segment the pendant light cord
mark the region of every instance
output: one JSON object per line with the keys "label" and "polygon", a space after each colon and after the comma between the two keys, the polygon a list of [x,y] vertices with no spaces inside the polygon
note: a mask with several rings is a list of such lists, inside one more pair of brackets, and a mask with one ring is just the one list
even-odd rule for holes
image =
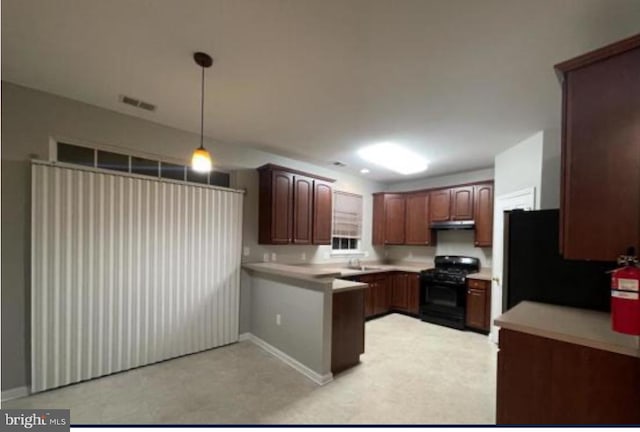
{"label": "pendant light cord", "polygon": [[203,135],[204,115],[204,93],[205,79],[204,72],[205,74],[205,69],[206,68],[202,67],[201,89],[201,128],[200,145],[200,149],[204,148],[203,145]]}

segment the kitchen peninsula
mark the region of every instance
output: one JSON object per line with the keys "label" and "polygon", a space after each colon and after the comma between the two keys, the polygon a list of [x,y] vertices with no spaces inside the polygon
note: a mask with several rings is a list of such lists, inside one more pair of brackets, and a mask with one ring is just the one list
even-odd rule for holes
{"label": "kitchen peninsula", "polygon": [[[366,303],[373,301],[379,304],[381,314],[394,311],[417,316],[418,281],[420,272],[433,266],[428,263],[403,262],[395,264],[367,263],[356,268],[350,267],[345,264],[291,265],[276,263],[247,263],[242,266],[250,287],[250,332],[241,337],[249,338],[319,384],[324,384],[332,380],[333,375],[356,365],[364,349],[364,328]],[[486,281],[490,280],[490,270],[483,269],[478,273],[470,275],[468,279]],[[374,282],[383,277],[388,283],[381,285]],[[415,301],[416,307],[409,307],[409,301]]]}
{"label": "kitchen peninsula", "polygon": [[640,338],[613,332],[609,313],[527,301],[523,301],[496,319],[496,325],[500,327],[499,338],[497,393],[497,424],[640,424],[640,392]]}

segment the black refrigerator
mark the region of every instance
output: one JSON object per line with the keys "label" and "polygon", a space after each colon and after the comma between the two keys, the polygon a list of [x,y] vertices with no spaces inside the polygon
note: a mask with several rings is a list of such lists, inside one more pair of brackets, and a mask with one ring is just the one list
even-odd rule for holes
{"label": "black refrigerator", "polygon": [[607,272],[617,267],[615,262],[604,262],[564,260],[559,252],[559,210],[548,210],[530,211],[515,210],[505,212],[504,229],[503,282],[503,310],[506,311],[524,300],[604,311],[610,311],[610,276]]}

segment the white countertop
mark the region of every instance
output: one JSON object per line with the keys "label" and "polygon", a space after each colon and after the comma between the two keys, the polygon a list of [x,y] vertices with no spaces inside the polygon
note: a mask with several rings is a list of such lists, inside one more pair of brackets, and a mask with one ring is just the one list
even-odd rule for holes
{"label": "white countertop", "polygon": [[607,351],[633,356],[640,357],[640,337],[614,332],[611,328],[611,319],[610,314],[603,312],[525,301],[520,303],[496,319],[494,324],[502,328],[557,340]]}
{"label": "white countertop", "polygon": [[477,273],[473,273],[466,276],[469,279],[475,279],[480,280],[491,281],[492,279],[492,272],[491,268],[484,268],[484,267]]}
{"label": "white countertop", "polygon": [[[246,269],[290,278],[299,280],[315,282],[326,282],[326,279],[351,277],[379,273],[396,271],[417,273],[434,267],[429,263],[409,262],[403,262],[388,264],[384,264],[372,262],[363,264],[368,269],[362,270],[348,267],[347,263],[341,264],[337,263],[321,264],[298,264],[268,263],[261,262],[257,263],[246,263],[241,266]],[[487,268],[483,267],[479,272],[468,275],[467,278],[491,281],[491,268]]]}
{"label": "white countertop", "polygon": [[339,279],[334,279],[332,283],[332,289],[334,293],[356,290],[360,289],[364,289],[368,287],[367,283],[356,282]]}
{"label": "white countertop", "polygon": [[308,281],[318,281],[318,279],[334,278],[343,276],[339,270],[308,266],[303,266],[273,263],[246,263],[241,266],[246,269],[281,276]]}

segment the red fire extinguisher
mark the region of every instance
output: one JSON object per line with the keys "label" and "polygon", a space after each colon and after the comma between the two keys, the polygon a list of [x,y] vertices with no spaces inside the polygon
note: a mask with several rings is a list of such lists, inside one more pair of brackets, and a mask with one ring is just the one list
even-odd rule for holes
{"label": "red fire extinguisher", "polygon": [[618,263],[622,266],[612,272],[611,301],[612,327],[614,331],[634,335],[640,335],[640,270],[637,257],[631,253],[628,255],[622,256],[618,259]]}

